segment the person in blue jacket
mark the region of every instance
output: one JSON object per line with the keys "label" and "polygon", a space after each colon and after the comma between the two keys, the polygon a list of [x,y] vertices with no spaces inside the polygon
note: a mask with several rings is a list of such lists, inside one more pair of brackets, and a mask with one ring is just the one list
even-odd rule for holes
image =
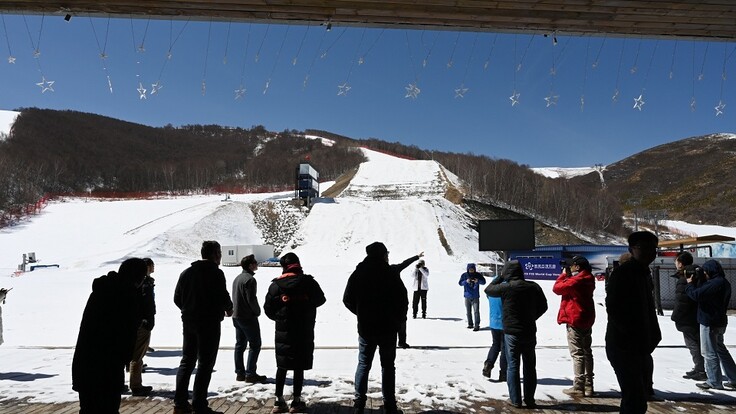
{"label": "person in blue jacket", "polygon": [[[462,274],[459,281],[459,285],[464,287],[464,294],[466,311],[468,324],[467,328],[477,332],[480,327],[480,321],[479,300],[480,296],[479,291],[479,286],[487,284],[484,276],[477,272],[475,263],[469,263],[466,268],[466,272]],[[472,320],[474,316],[475,321]]]}
{"label": "person in blue jacket", "polygon": [[[688,273],[686,294],[698,303],[697,318],[700,325],[701,350],[705,361],[706,382],[695,384],[700,389],[723,389],[736,390],[736,364],[724,342],[724,334],[728,323],[727,310],[731,295],[731,286],[726,278],[721,264],[716,260],[710,259],[701,266],[706,282],[696,285],[696,275],[698,271],[689,272],[692,265],[685,268],[686,275]],[[724,378],[721,372],[722,367],[727,381],[723,382]]]}
{"label": "person in blue jacket", "polygon": [[490,313],[490,326],[492,337],[492,343],[483,366],[482,375],[488,378],[490,378],[493,367],[500,354],[500,370],[498,382],[505,382],[507,378],[507,360],[506,358],[503,327],[502,318],[502,301],[500,297],[494,297],[488,296]]}

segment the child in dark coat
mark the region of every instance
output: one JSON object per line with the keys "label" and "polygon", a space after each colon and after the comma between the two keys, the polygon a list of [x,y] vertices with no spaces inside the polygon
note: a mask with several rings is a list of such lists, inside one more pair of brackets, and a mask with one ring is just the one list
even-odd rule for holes
{"label": "child in dark coat", "polygon": [[[277,366],[276,381],[276,399],[272,413],[306,412],[306,404],[300,399],[304,377],[304,371],[312,368],[314,345],[314,329],[316,317],[316,308],[325,303],[326,299],[319,285],[312,276],[304,274],[297,255],[289,252],[279,260],[284,273],[272,281],[267,293],[263,309],[267,317],[275,321],[275,350]],[[294,370],[293,389],[293,399],[289,410],[283,396],[283,392],[287,370]]]}

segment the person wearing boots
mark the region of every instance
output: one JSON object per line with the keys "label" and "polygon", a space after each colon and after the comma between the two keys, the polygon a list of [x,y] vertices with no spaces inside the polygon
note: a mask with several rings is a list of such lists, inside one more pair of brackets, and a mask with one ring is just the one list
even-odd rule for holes
{"label": "person wearing boots", "polygon": [[572,387],[564,390],[564,393],[573,396],[593,397],[593,358],[591,346],[592,342],[592,326],[595,320],[595,305],[593,299],[593,292],[595,288],[595,279],[591,272],[592,268],[587,259],[582,256],[575,256],[568,261],[563,261],[563,270],[553,286],[553,292],[562,297],[557,319],[558,324],[566,324],[568,348],[573,362],[574,378]]}
{"label": "person wearing boots", "polygon": [[[685,345],[689,349],[693,363],[693,367],[691,371],[686,372],[683,378],[699,381],[705,381],[707,377],[704,366],[704,359],[701,353],[700,328],[697,318],[697,302],[687,296],[686,289],[688,285],[685,269],[692,265],[693,261],[693,257],[689,252],[683,251],[676,256],[675,263],[677,271],[671,276],[677,279],[675,290],[675,301],[673,310],[671,316],[671,320],[675,322],[676,329],[682,333]],[[694,278],[696,287],[705,278]],[[691,267],[689,276],[692,276],[693,272],[701,267]]]}
{"label": "person wearing boots", "polygon": [[[249,383],[263,383],[267,382],[267,376],[257,374],[257,363],[262,344],[260,327],[258,318],[262,312],[257,297],[257,282],[254,274],[258,268],[256,257],[252,254],[241,258],[241,266],[243,270],[234,280],[232,286],[232,293],[233,311],[232,320],[235,330],[236,343],[234,349],[234,357],[236,381],[243,381]],[[248,349],[247,366],[244,360],[244,354],[247,347]]]}
{"label": "person wearing boots", "polygon": [[419,303],[421,299],[422,315],[422,319],[426,319],[427,303],[428,281],[429,271],[425,264],[425,260],[420,260],[417,264],[414,272],[413,285],[413,296],[412,307],[413,319],[417,318]]}
{"label": "person wearing boots", "polygon": [[133,396],[148,396],[154,387],[142,385],[143,358],[149,347],[151,336],[151,332],[154,327],[156,310],[154,289],[155,285],[155,280],[151,275],[155,270],[155,265],[152,259],[148,258],[144,258],[147,268],[147,274],[139,291],[140,295],[140,313],[141,323],[137,330],[136,340],[133,355],[129,365],[130,369],[129,377],[130,389]]}

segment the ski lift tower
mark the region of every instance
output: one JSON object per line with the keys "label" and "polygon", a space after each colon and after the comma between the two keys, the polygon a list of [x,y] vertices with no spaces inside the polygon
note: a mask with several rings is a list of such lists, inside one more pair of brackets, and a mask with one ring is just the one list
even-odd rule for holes
{"label": "ski lift tower", "polygon": [[319,196],[319,172],[307,161],[300,163],[296,170],[296,175],[295,198],[301,201],[304,206],[308,207],[312,206],[313,199]]}

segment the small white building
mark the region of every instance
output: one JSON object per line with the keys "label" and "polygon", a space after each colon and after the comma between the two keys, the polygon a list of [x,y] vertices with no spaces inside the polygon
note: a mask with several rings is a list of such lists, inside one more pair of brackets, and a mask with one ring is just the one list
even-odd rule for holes
{"label": "small white building", "polygon": [[242,258],[248,255],[253,254],[258,262],[262,262],[274,256],[274,246],[268,245],[231,245],[227,246],[222,246],[222,253],[221,266],[239,266]]}

